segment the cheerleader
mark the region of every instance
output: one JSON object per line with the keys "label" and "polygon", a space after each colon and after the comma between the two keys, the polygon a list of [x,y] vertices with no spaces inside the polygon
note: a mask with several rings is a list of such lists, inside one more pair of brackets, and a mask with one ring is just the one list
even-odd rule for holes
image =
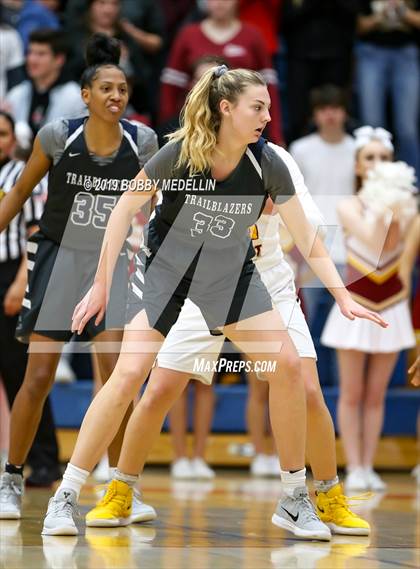
{"label": "cheerleader", "polygon": [[[411,347],[415,344],[407,298],[407,292],[399,277],[398,270],[409,222],[416,210],[406,215],[401,204],[393,198],[400,184],[411,187],[410,172],[405,164],[381,166],[393,160],[393,147],[390,133],[380,128],[363,127],[356,131],[356,195],[345,199],[338,206],[339,218],[346,234],[348,288],[355,300],[372,310],[377,310],[390,325],[387,331],[371,325],[365,321],[348,322],[341,316],[338,306],[334,306],[327,320],[321,339],[324,345],[337,349],[340,380],[340,392],[338,404],[338,422],[346,456],[348,474],[345,482],[347,490],[384,490],[386,486],[384,482],[373,469],[374,458],[383,423],[385,397],[387,388],[400,351]],[[390,209],[381,205],[385,202],[391,206],[395,214],[390,220]],[[410,191],[405,191],[408,205],[413,203]]]}

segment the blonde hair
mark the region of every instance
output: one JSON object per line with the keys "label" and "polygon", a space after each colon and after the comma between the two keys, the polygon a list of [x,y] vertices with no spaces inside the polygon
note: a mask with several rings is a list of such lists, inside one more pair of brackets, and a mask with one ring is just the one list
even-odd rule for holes
{"label": "blonde hair", "polygon": [[257,72],[244,69],[227,70],[220,67],[215,67],[207,70],[189,93],[181,113],[181,127],[167,137],[172,141],[181,141],[181,149],[176,168],[187,167],[191,175],[208,170],[212,163],[211,158],[217,143],[217,135],[221,122],[219,103],[224,99],[234,104],[248,86],[254,85],[267,86],[264,78]]}

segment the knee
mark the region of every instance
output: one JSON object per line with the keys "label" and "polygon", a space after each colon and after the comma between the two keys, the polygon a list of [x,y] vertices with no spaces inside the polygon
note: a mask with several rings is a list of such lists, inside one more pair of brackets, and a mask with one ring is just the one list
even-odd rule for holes
{"label": "knee", "polygon": [[113,373],[109,380],[115,379],[112,383],[114,392],[116,397],[125,401],[134,399],[136,396],[141,386],[144,375],[142,368],[136,367],[124,366],[115,370],[114,375]]}
{"label": "knee", "polygon": [[367,393],[366,397],[364,401],[364,407],[372,409],[383,407],[385,399],[386,391],[378,389]]}
{"label": "knee", "polygon": [[261,385],[255,386],[257,385],[250,386],[249,393],[249,401],[261,405],[265,405],[268,400],[268,386],[266,381],[258,380]]}
{"label": "knee", "polygon": [[283,382],[292,383],[296,383],[302,381],[301,372],[301,364],[300,359],[297,353],[289,352],[282,354],[277,358],[275,368],[275,373],[270,373],[266,377],[270,383],[273,381],[274,377],[281,377]]}
{"label": "knee", "polygon": [[162,386],[157,385],[153,385],[149,384],[143,395],[141,400],[141,404],[147,412],[151,413],[164,411],[165,413],[168,411],[175,399],[167,389]]}
{"label": "knee", "polygon": [[54,375],[53,371],[47,366],[40,365],[35,369],[31,371],[30,375],[26,375],[23,386],[31,400],[32,401],[37,402],[45,400],[52,386]]}
{"label": "knee", "polygon": [[361,390],[357,389],[353,390],[340,393],[339,402],[341,404],[350,407],[356,407],[361,405],[363,395]]}
{"label": "knee", "polygon": [[305,388],[306,398],[308,411],[318,412],[322,408],[325,406],[325,403],[320,387],[315,384],[311,383],[306,383]]}

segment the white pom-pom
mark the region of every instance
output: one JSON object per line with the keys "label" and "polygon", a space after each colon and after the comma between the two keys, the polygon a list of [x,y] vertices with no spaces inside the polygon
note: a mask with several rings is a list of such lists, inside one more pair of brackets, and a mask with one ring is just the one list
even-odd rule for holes
{"label": "white pom-pom", "polygon": [[408,214],[411,215],[411,210],[415,211],[415,201],[412,196],[417,191],[415,185],[416,180],[414,168],[409,166],[404,162],[400,161],[398,162],[379,162],[368,174],[359,193],[360,199],[372,210],[381,215],[391,209],[395,213],[404,214],[403,217]]}

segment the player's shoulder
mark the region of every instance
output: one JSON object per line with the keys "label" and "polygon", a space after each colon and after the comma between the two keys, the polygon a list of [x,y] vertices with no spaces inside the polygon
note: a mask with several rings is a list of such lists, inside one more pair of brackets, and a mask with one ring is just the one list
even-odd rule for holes
{"label": "player's shoulder", "polygon": [[281,147],[272,143],[267,141],[264,145],[262,149],[262,163],[268,165],[281,168],[281,167],[286,165],[288,153]]}
{"label": "player's shoulder", "polygon": [[48,156],[52,156],[57,149],[63,148],[69,135],[70,119],[59,118],[51,121],[44,125],[38,132],[37,136]]}

